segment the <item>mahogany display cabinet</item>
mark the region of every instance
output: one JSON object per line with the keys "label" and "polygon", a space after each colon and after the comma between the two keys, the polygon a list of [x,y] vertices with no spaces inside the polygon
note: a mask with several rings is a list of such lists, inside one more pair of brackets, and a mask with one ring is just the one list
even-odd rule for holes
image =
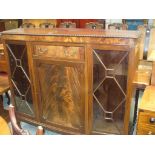
{"label": "mahogany display cabinet", "polygon": [[135,31],[106,30],[68,29],[55,28],[53,29],[41,29],[37,28],[23,29],[22,28],[2,32],[2,38],[9,67],[8,69],[11,88],[13,106],[15,106],[17,118],[20,121],[25,121],[37,125],[41,125],[46,128],[59,133],[68,134],[129,134],[129,119],[131,98],[133,91],[132,81],[137,67],[139,39],[139,33]]}

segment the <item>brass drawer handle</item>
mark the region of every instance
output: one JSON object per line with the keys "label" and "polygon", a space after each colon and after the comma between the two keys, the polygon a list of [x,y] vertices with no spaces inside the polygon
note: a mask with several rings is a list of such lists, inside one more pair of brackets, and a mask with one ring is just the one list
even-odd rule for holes
{"label": "brass drawer handle", "polygon": [[152,131],[150,131],[149,130],[148,135],[152,135]]}
{"label": "brass drawer handle", "polygon": [[72,51],[68,50],[69,47],[64,47],[64,55],[67,57],[73,57],[77,55],[77,53],[78,55],[77,50],[73,50],[72,48]]}
{"label": "brass drawer handle", "polygon": [[151,124],[154,123],[155,123],[155,118],[151,117],[153,118],[149,118],[151,119],[149,120]]}
{"label": "brass drawer handle", "polygon": [[65,56],[69,56],[69,54],[67,50],[68,50],[68,47],[64,47],[64,54]]}
{"label": "brass drawer handle", "polygon": [[1,54],[3,57],[4,53],[5,52],[0,52],[0,56]]}
{"label": "brass drawer handle", "polygon": [[40,46],[37,50],[39,54],[44,54],[49,51],[48,50],[47,48],[40,48]]}

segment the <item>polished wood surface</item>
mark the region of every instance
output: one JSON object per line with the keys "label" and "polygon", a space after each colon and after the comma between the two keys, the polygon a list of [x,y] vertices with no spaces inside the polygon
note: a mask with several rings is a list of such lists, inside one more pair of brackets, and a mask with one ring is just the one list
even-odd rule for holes
{"label": "polished wood surface", "polygon": [[8,76],[6,76],[0,75],[0,95],[1,95],[5,92],[9,90],[10,87],[9,86]]}
{"label": "polished wood surface", "polygon": [[144,94],[142,98],[142,100],[139,106],[139,109],[142,110],[151,111],[155,111],[155,102],[154,98],[155,90],[155,86],[149,86],[145,89]]}
{"label": "polished wood surface", "polygon": [[134,84],[136,88],[144,88],[149,85],[150,85],[151,75],[151,71],[147,69],[139,69],[138,71],[137,69],[134,79],[133,84]]}
{"label": "polished wood surface", "polygon": [[[37,125],[41,124],[46,128],[59,132],[67,134],[128,134],[129,126],[130,103],[132,98],[133,88],[132,82],[138,63],[138,51],[139,33],[134,31],[124,31],[80,29],[52,28],[54,29],[18,29],[2,33],[2,39],[7,57],[9,68],[9,77],[11,85],[11,90],[13,98],[13,103],[16,109],[16,113],[19,120],[23,120]],[[95,95],[101,104],[94,102]],[[102,114],[100,116],[94,115],[98,113]],[[106,96],[105,101],[101,96]],[[101,121],[104,126],[99,126]],[[29,99],[27,96],[27,91],[29,94]],[[108,127],[112,131],[108,132]],[[113,102],[115,98],[117,102]],[[107,121],[103,121],[105,117]],[[97,91],[93,92],[95,88]]]}
{"label": "polished wood surface", "polygon": [[11,132],[9,127],[8,124],[4,118],[0,116],[0,135],[11,135]]}
{"label": "polished wood surface", "polygon": [[4,50],[3,44],[0,44],[0,50]]}
{"label": "polished wood surface", "polygon": [[150,86],[146,87],[145,91],[139,106],[138,122],[137,125],[137,134],[138,134],[142,135],[140,134],[150,135],[155,134],[155,102],[154,98],[155,90],[155,86]]}
{"label": "polished wood surface", "polygon": [[5,61],[0,60],[0,72],[4,72],[7,73],[7,62]]}
{"label": "polished wood surface", "polygon": [[[139,118],[139,122],[142,124],[145,124],[150,125],[155,127],[155,123],[150,123],[150,118],[152,118],[150,117],[155,118],[155,113],[154,112],[150,112],[149,110],[149,112],[145,111],[146,112],[140,112]],[[154,130],[155,130],[155,129],[154,128]]]}
{"label": "polished wood surface", "polygon": [[36,67],[37,73],[38,71],[37,77],[39,81],[41,90],[38,90],[42,101],[40,105],[42,104],[41,108],[42,110],[42,119],[47,120],[45,121],[52,122],[58,124],[62,124],[63,126],[77,128],[83,127],[84,125],[83,115],[84,111],[84,87],[83,81],[81,81],[85,78],[83,77],[84,73],[83,68],[85,67],[82,65],[76,65],[72,64],[68,65],[62,64],[64,65],[56,64],[45,64],[45,62],[43,63],[39,63]]}
{"label": "polished wood surface", "polygon": [[151,61],[143,60],[139,60],[138,63],[138,70],[148,70],[152,72],[152,62]]}
{"label": "polished wood surface", "polygon": [[140,27],[139,25],[137,29],[141,32],[141,38],[139,52],[139,59],[142,60],[143,59],[144,47],[145,40],[146,32],[146,27],[142,25],[140,25]]}
{"label": "polished wood surface", "polygon": [[155,127],[150,125],[143,124],[139,125],[142,127],[137,128],[137,135],[155,135]]}
{"label": "polished wood surface", "polygon": [[4,49],[3,44],[0,44],[0,72],[7,72],[7,64],[4,52]]}
{"label": "polished wood surface", "polygon": [[155,86],[155,60],[153,63],[152,70],[151,82],[152,83],[150,84]]}
{"label": "polished wood surface", "polygon": [[59,46],[52,46],[48,44],[46,45],[36,45],[34,50],[33,57],[37,57],[52,58],[60,59],[65,60],[65,59],[67,60],[71,59],[69,60],[84,60],[84,48],[82,47],[75,47],[77,46],[73,47]]}
{"label": "polished wood surface", "polygon": [[28,29],[18,28],[20,29],[15,29],[2,32],[2,34],[6,34],[1,36],[3,37],[2,38],[6,36],[4,35],[12,35],[14,34],[19,35],[23,35],[40,36],[44,35],[47,36],[69,36],[86,37],[98,37],[121,38],[138,38],[140,34],[141,33],[139,33],[135,31],[131,31],[123,30],[125,31],[107,30],[102,30],[98,29],[94,30],[86,29],[77,29],[79,28],[73,29],[58,28],[50,29]]}
{"label": "polished wood surface", "polygon": [[151,61],[155,61],[155,46],[154,41],[155,43],[155,36],[154,38],[155,34],[155,28],[152,28],[150,32],[150,38],[148,50],[147,56],[147,60]]}

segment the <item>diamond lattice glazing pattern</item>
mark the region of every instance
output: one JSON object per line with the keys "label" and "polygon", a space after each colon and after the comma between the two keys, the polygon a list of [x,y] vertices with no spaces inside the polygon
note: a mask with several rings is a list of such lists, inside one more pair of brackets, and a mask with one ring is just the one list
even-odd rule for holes
{"label": "diamond lattice glazing pattern", "polygon": [[30,83],[28,66],[27,51],[26,45],[24,44],[7,44],[8,54],[10,62],[11,80],[13,91],[15,95],[15,102],[17,111],[33,116],[34,115],[32,101],[31,85]]}
{"label": "diamond lattice glazing pattern", "polygon": [[93,125],[94,130],[107,133],[113,133],[118,134],[122,133],[123,127],[124,111],[126,96],[127,71],[128,69],[128,52],[120,51],[112,51],[94,50],[93,53],[94,64],[93,71],[93,98],[94,127]]}

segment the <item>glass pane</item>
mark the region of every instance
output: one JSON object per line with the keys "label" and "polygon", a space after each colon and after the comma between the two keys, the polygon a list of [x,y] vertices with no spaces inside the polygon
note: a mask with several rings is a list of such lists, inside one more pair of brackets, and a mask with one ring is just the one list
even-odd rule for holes
{"label": "glass pane", "polygon": [[84,70],[84,66],[82,65],[76,65],[76,67],[71,67],[62,65],[46,64],[40,64],[38,71],[39,75],[40,87],[40,91],[43,107],[42,106],[43,112],[43,119],[44,119],[50,122],[62,125],[69,127],[79,128],[83,126],[84,126],[84,102],[85,104],[84,95],[84,73],[83,75]]}
{"label": "glass pane", "polygon": [[[105,113],[96,101],[95,99],[93,102],[94,103],[93,106],[94,114],[93,127],[94,131],[95,131],[105,134],[120,134],[120,133],[115,124],[114,125],[114,121],[109,119],[105,119]],[[110,114],[109,115],[110,117]]]}
{"label": "glass pane", "polygon": [[124,84],[127,82],[127,78],[128,66],[128,56],[126,56],[119,65],[116,65],[115,70],[115,78],[118,82],[125,93],[126,93],[126,86],[128,85]]}
{"label": "glass pane", "polygon": [[95,55],[94,53],[94,58],[93,73],[93,86],[95,90],[99,84],[103,81],[105,76],[106,76],[105,73],[106,75],[105,71],[107,71],[105,69],[99,60],[98,58],[97,60],[97,57]]}
{"label": "glass pane", "polygon": [[22,95],[25,95],[30,84],[29,81],[25,75],[24,72],[21,67],[16,67],[14,74],[12,74],[12,79],[16,85],[18,89]]}
{"label": "glass pane", "polygon": [[127,80],[128,60],[128,53],[123,51],[112,51],[94,50],[94,67],[96,67],[93,72],[93,85],[94,89],[93,96],[94,97],[93,102],[93,130],[97,132],[111,134],[122,134],[123,132],[123,127],[125,107],[126,91]]}
{"label": "glass pane", "polygon": [[94,93],[95,96],[106,111],[111,111],[115,110],[115,109],[120,103],[124,98],[125,97],[121,90],[114,79],[106,78],[101,85]]}
{"label": "glass pane", "polygon": [[[26,47],[25,45],[9,44],[10,50],[12,52],[16,59],[21,59],[23,53]],[[20,52],[19,53],[19,51],[20,51]]]}
{"label": "glass pane", "polygon": [[23,113],[33,116],[34,114],[33,110],[32,95],[31,87],[30,83],[29,74],[28,63],[27,54],[26,45],[22,44],[23,45],[13,44],[9,44],[7,45],[8,49],[11,72],[11,78],[13,89],[15,96],[15,102],[17,111]]}
{"label": "glass pane", "polygon": [[16,61],[15,57],[13,57],[12,53],[9,52],[8,54],[9,58],[10,61],[9,61],[11,68],[10,66],[11,73],[12,75],[15,70],[16,66]]}
{"label": "glass pane", "polygon": [[126,52],[122,51],[111,51],[95,50],[94,52],[98,54],[96,55],[98,55],[100,59],[106,67],[106,68],[110,69],[114,69],[118,64],[125,55],[126,57]]}
{"label": "glass pane", "polygon": [[27,69],[29,69],[28,65],[27,61],[28,62],[27,54],[26,50],[22,51],[24,52],[21,59],[21,64],[23,68],[23,69],[28,76],[29,76],[29,70]]}
{"label": "glass pane", "polygon": [[30,115],[34,115],[33,110],[32,112],[33,106],[31,102],[27,102],[26,97],[21,95],[18,91],[14,85],[13,84],[13,88],[15,96],[15,102],[16,110],[22,113],[29,114]]}

